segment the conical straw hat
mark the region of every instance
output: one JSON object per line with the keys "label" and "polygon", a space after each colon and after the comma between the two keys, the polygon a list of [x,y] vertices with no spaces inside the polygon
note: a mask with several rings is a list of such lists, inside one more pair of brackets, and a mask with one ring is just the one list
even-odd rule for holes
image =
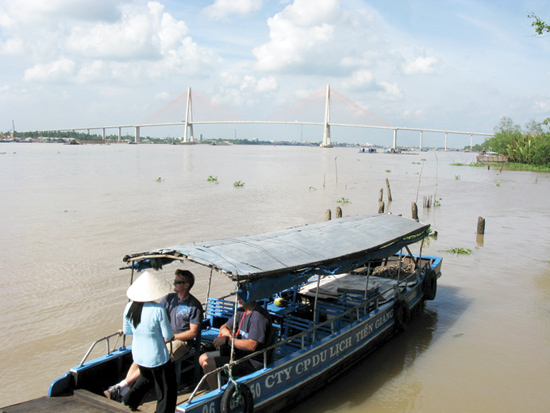
{"label": "conical straw hat", "polygon": [[127,289],[127,297],[131,300],[137,302],[147,302],[159,300],[171,292],[172,286],[170,282],[153,273],[146,271]]}

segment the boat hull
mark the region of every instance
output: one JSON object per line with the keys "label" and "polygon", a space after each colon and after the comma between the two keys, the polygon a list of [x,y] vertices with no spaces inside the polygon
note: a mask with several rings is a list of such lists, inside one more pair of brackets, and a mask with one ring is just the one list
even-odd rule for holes
{"label": "boat hull", "polygon": [[[278,361],[272,366],[235,381],[245,384],[251,391],[254,401],[254,411],[278,411],[305,398],[325,385],[329,381],[354,365],[384,342],[401,327],[395,316],[395,301],[391,301],[352,324],[306,348]],[[211,392],[188,403],[178,406],[178,411],[189,413],[203,413],[220,411],[223,392],[225,387],[218,391]],[[424,301],[423,283],[415,283],[401,297],[406,303],[409,312],[413,311]]]}

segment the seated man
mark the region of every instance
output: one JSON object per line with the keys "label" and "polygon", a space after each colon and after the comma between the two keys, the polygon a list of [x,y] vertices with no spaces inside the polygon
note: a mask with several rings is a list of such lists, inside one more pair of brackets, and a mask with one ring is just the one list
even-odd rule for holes
{"label": "seated man", "polygon": [[[254,301],[246,303],[239,297],[239,305],[242,307],[237,310],[235,317],[231,317],[228,322],[220,327],[220,337],[227,338],[224,340],[214,340],[219,344],[220,341],[225,341],[225,345],[219,350],[202,354],[199,359],[199,363],[205,374],[210,372],[223,365],[229,362],[230,358],[228,353],[232,342],[235,350],[235,360],[243,357],[267,347],[270,345],[273,335],[273,330],[271,318],[267,311]],[[256,357],[237,364],[231,373],[240,377],[263,367],[263,355],[260,354]],[[212,390],[217,387],[217,379],[215,375],[211,375],[207,377],[208,384]],[[234,319],[237,319],[238,327],[233,338]],[[224,346],[228,351],[223,350]]]}
{"label": "seated man", "polygon": [[[197,335],[201,327],[203,316],[202,304],[190,293],[195,281],[193,273],[186,270],[177,269],[175,272],[174,289],[174,293],[169,294],[161,300],[161,304],[166,308],[174,335],[174,339],[166,344],[171,356],[172,362],[176,361],[190,350]],[[136,405],[135,400],[131,400],[132,396],[131,388],[133,383],[137,380],[140,375],[140,370],[136,363],[132,363],[124,380],[108,388],[104,393],[107,398],[123,402],[128,405]]]}

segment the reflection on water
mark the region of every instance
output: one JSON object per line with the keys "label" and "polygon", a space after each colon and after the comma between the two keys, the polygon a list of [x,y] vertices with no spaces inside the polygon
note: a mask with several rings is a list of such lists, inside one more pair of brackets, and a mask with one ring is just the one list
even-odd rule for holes
{"label": "reflection on water", "polygon": [[[333,149],[255,146],[91,145],[2,144],[5,152],[0,158],[0,252],[0,367],[4,384],[0,388],[0,407],[46,394],[50,382],[78,363],[93,340],[119,329],[128,281],[128,271],[118,271],[124,255],[176,244],[259,233],[324,220],[326,210],[341,206],[345,216],[378,212],[378,197],[382,188],[388,212],[411,216],[411,202],[417,201],[420,221],[428,223],[439,234],[424,245],[424,253],[445,257],[437,296],[403,334],[399,334],[307,402],[308,409],[319,411],[547,411],[550,404],[549,379],[550,303],[549,271],[550,215],[547,206],[550,174],[491,170],[451,165],[473,162],[476,154],[431,152],[418,155],[360,154],[353,148]],[[198,268],[194,293],[204,301],[209,272]],[[224,295],[231,286],[225,278],[217,276],[213,295]],[[433,196],[440,205],[425,210],[422,205],[423,196]],[[451,248],[471,248],[471,255],[461,256],[442,252]],[[478,216],[487,219],[483,239],[476,234]],[[387,204],[386,177],[390,182],[393,201]],[[218,184],[206,181],[209,175],[218,177]],[[234,181],[245,182],[244,188],[234,188]],[[172,269],[162,273],[169,280]],[[336,203],[346,197],[348,204]]]}

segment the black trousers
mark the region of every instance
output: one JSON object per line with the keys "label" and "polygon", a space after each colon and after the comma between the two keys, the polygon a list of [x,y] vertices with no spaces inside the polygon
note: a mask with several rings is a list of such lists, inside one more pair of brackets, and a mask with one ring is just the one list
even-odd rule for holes
{"label": "black trousers", "polygon": [[140,376],[129,391],[123,396],[123,402],[133,410],[137,409],[146,393],[154,386],[157,399],[156,413],[174,413],[176,408],[177,400],[177,384],[174,364],[170,361],[159,367],[149,368],[139,366],[140,372]]}

